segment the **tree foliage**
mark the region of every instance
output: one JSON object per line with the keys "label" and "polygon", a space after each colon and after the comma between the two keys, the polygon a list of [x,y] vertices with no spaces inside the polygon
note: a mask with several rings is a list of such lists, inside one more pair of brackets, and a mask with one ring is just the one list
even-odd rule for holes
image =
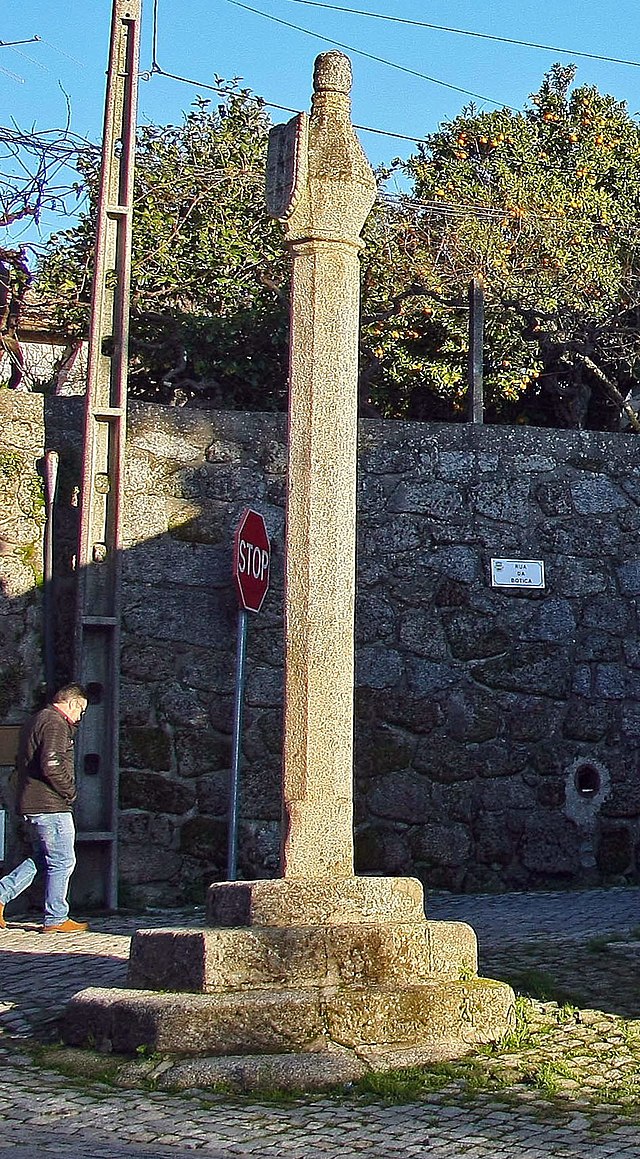
{"label": "tree foliage", "polygon": [[425,417],[465,416],[467,331],[466,286],[472,276],[481,276],[486,286],[487,309],[484,376],[489,417],[556,425],[614,427],[624,412],[623,398],[640,384],[639,289],[640,129],[624,105],[586,85],[570,91],[575,69],[555,65],[525,111],[478,112],[472,105],[430,137],[402,167],[412,182],[412,196],[402,198],[373,218],[365,277],[366,303],[365,355],[369,397],[386,412]]}
{"label": "tree foliage", "polygon": [[[486,298],[484,375],[487,420],[614,428],[624,419],[637,430],[640,424],[627,398],[640,389],[640,128],[623,104],[589,86],[573,88],[574,68],[555,65],[524,111],[481,112],[471,105],[427,138],[407,160],[395,162],[411,192],[393,196],[385,192],[387,173],[380,173],[380,196],[365,228],[361,397],[377,413],[391,417],[462,419],[466,416],[468,324],[467,287],[472,276],[484,279]],[[178,126],[143,126],[138,132],[133,255],[130,390],[135,395],[181,404],[204,400],[219,406],[278,408],[285,404],[287,275],[281,227],[267,217],[263,196],[268,120],[262,104],[245,89],[219,81],[224,96],[218,105],[199,99]],[[91,204],[76,226],[53,237],[40,271],[40,289],[57,297],[62,322],[79,334],[87,324],[97,183],[96,157],[85,152],[79,161]]]}
{"label": "tree foliage", "polygon": [[[142,125],[137,134],[131,301],[131,394],[181,404],[202,398],[216,404],[269,409],[282,404],[285,390],[286,267],[280,227],[268,217],[264,203],[264,172],[269,121],[262,104],[245,91],[219,81],[224,97],[217,105],[199,98],[178,126]],[[83,176],[90,194],[90,209],[73,228],[54,235],[40,269],[39,284],[43,293],[56,296],[61,320],[77,333],[86,331],[92,269],[92,241],[95,229],[98,170],[92,159],[84,159]]]}
{"label": "tree foliage", "polygon": [[33,241],[21,243],[22,231],[31,224],[38,226],[48,212],[69,212],[76,207],[82,194],[76,167],[78,156],[93,149],[87,142],[71,133],[68,121],[64,128],[45,131],[24,131],[16,126],[0,126],[0,354],[9,357],[9,387],[18,388],[22,381],[24,362],[23,353],[17,336],[21,310],[32,279],[32,272],[29,262],[36,245]]}

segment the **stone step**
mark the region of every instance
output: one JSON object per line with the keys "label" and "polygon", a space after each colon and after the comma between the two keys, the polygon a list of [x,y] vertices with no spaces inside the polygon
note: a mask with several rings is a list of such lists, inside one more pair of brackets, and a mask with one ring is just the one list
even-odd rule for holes
{"label": "stone step", "polygon": [[170,928],[139,930],[134,934],[131,945],[128,978],[129,986],[146,989],[163,989],[205,993],[243,988],[306,987],[349,985],[415,985],[441,979],[471,978],[477,973],[477,944],[474,931],[466,923],[422,920],[415,923],[277,927],[204,928],[200,929]]}
{"label": "stone step", "polygon": [[416,878],[404,877],[390,878],[371,875],[332,879],[279,879],[214,883],[209,887],[207,895],[207,922],[213,926],[301,926],[387,922],[396,923],[419,921],[425,917],[423,889],[421,882]]}
{"label": "stone step", "polygon": [[263,1054],[330,1051],[337,1046],[363,1052],[373,1057],[387,1053],[401,1057],[417,1049],[427,1057],[456,1057],[485,1042],[494,1041],[503,1034],[512,1017],[514,997],[510,987],[484,978],[461,982],[445,981],[397,989],[379,986],[305,989],[251,990],[212,995],[90,988],[75,995],[67,1007],[61,1033],[68,1046],[93,1046],[118,1053],[134,1053],[141,1048],[185,1056]]}

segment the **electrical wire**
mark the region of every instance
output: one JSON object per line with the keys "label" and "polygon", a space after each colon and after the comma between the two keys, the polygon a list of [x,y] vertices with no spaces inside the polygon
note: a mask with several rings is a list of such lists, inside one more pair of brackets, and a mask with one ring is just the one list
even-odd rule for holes
{"label": "electrical wire", "polygon": [[500,108],[509,108],[505,103],[492,98],[443,81],[421,72],[344,43],[311,30],[281,19],[236,0],[226,0],[226,2],[285,27],[297,31],[334,46],[426,81],[436,85]]}
{"label": "electrical wire", "polygon": [[18,45],[22,45],[40,42],[42,38],[36,34],[34,37],[9,42],[0,40],[0,47],[14,47]]}
{"label": "electrical wire", "polygon": [[[184,77],[180,75],[169,72],[154,62],[151,69],[141,74],[142,79],[148,80],[155,75],[162,76],[169,79],[214,92],[220,95],[227,95],[228,91],[220,86],[209,84],[193,78]],[[424,139],[363,125],[353,124],[354,128],[360,131],[411,142],[417,144],[422,143]],[[256,96],[250,95],[248,99],[252,100],[259,106],[295,114],[299,114],[300,110],[272,102]]]}
{"label": "electrical wire", "polygon": [[564,55],[578,56],[583,58],[633,67],[640,67],[640,61],[626,59],[551,45],[440,25],[336,5],[324,3],[319,0],[288,0],[289,3],[295,3],[326,10],[342,12],[395,23],[445,32],[453,34],[482,39],[504,44],[560,53]]}
{"label": "electrical wire", "polygon": [[[485,100],[508,112],[514,111],[510,106],[462,89],[457,88],[435,79],[351,47],[321,36],[318,34],[280,20],[236,0],[227,0],[228,3],[305,33],[348,50],[410,73],[434,83],[444,85],[469,96],[474,96],[480,100]],[[152,43],[152,65],[149,71],[141,74],[143,79],[149,79],[155,74],[183,83],[199,87],[224,95],[228,91],[219,86],[207,84],[198,80],[169,72],[160,66],[157,59],[158,21],[159,0],[154,0]],[[424,144],[425,137],[419,137],[355,123],[353,127],[360,131],[395,139],[407,141],[417,144]],[[262,106],[295,114],[301,111],[258,97],[250,97]],[[312,3],[319,7],[333,8],[336,6],[320,4],[315,0],[290,0],[290,2]],[[337,8],[337,10],[352,11],[357,10]],[[546,165],[546,170],[550,171],[554,167]],[[442,27],[433,25],[424,25],[428,27]],[[557,167],[559,172],[564,172],[561,168]]]}
{"label": "electrical wire", "polygon": [[24,84],[25,80],[22,76],[0,66],[0,73],[9,78],[19,83]]}
{"label": "electrical wire", "polygon": [[55,44],[42,37],[36,38],[43,44],[79,67],[85,71],[86,71],[87,65],[79,59],[60,48]]}

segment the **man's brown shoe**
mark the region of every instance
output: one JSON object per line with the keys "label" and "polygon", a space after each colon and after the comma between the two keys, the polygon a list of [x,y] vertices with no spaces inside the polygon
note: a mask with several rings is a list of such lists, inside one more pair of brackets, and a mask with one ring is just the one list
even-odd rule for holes
{"label": "man's brown shoe", "polygon": [[6,923],[4,919],[4,904],[0,902],[0,928],[6,928]]}
{"label": "man's brown shoe", "polygon": [[66,920],[57,924],[43,926],[43,933],[58,932],[84,932],[88,930],[88,923],[78,922],[71,919]]}

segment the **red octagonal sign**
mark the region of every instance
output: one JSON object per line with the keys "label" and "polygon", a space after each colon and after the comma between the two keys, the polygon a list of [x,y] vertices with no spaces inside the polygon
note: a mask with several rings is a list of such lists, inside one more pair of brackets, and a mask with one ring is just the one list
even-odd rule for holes
{"label": "red octagonal sign", "polygon": [[269,585],[270,565],[270,542],[263,517],[257,512],[251,509],[244,509],[234,536],[233,573],[241,607],[257,613],[263,604]]}

